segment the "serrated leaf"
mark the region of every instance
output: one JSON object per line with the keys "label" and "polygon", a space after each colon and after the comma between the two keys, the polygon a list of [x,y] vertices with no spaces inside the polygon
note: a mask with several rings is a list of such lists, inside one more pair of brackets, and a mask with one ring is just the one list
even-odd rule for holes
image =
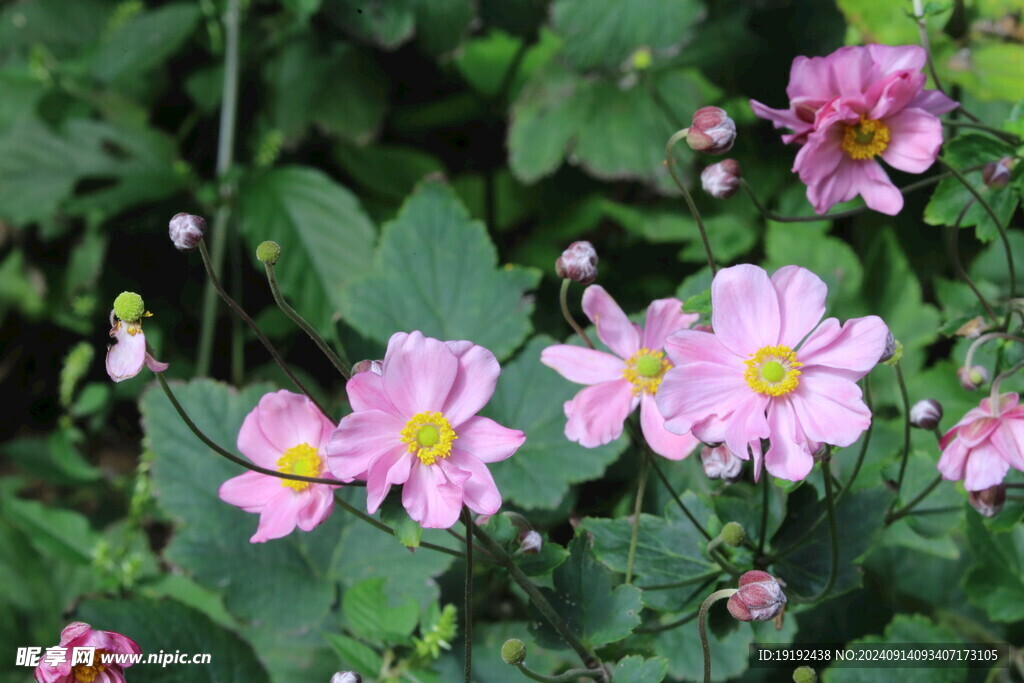
{"label": "serrated leaf", "polygon": [[967,537],[976,561],[964,578],[963,587],[971,601],[985,610],[990,619],[1003,622],[1014,622],[1024,619],[1024,526],[1018,524],[1013,528],[1004,532],[994,532],[986,528],[980,515],[970,513],[967,517]]}
{"label": "serrated leaf", "polygon": [[361,147],[351,144],[338,144],[335,157],[343,170],[366,192],[394,202],[402,202],[428,174],[444,171],[443,163],[433,156],[416,148],[377,144]]}
{"label": "serrated leaf", "polygon": [[363,672],[368,676],[380,671],[383,665],[382,657],[373,649],[359,641],[340,634],[332,633],[325,633],[324,638],[337,654],[340,660],[341,669]]}
{"label": "serrated leaf", "polygon": [[613,671],[613,680],[617,683],[661,683],[668,671],[668,660],[661,657],[646,659],[637,655],[631,655],[624,658],[617,663]]}
{"label": "serrated leaf", "polygon": [[419,547],[423,529],[419,524],[410,518],[397,496],[389,496],[384,502],[380,509],[380,518],[382,522],[392,527],[397,538],[406,548],[414,548]]}
{"label": "serrated leaf", "polygon": [[419,620],[419,607],[415,601],[409,600],[394,605],[385,590],[385,578],[375,578],[362,581],[348,588],[342,596],[342,611],[350,630],[357,635],[371,641],[381,641],[388,644],[405,644]]}

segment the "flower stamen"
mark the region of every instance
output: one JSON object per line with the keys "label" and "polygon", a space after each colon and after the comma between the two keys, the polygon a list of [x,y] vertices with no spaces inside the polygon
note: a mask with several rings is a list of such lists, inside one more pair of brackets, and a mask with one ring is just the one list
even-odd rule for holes
{"label": "flower stamen", "polygon": [[744,374],[744,379],[754,392],[772,396],[782,396],[796,389],[799,383],[798,377],[802,373],[798,368],[803,365],[797,360],[795,352],[788,347],[779,345],[763,347],[745,361],[747,368]]}
{"label": "flower stamen", "polygon": [[[283,473],[308,477],[319,477],[322,471],[323,462],[316,449],[306,443],[302,443],[287,450],[277,462],[277,470]],[[298,492],[306,490],[311,484],[304,481],[281,479],[282,486],[290,488]]]}
{"label": "flower stamen", "polygon": [[453,441],[458,438],[447,419],[439,412],[428,411],[419,413],[412,417],[401,432],[401,442],[408,444],[408,451],[415,454],[424,465],[433,465],[438,458],[446,459],[450,455]]}
{"label": "flower stamen", "polygon": [[632,393],[637,396],[644,392],[655,396],[666,371],[673,367],[669,360],[665,358],[665,351],[653,351],[646,348],[642,348],[626,361],[626,367],[623,371],[623,377],[632,384]]}
{"label": "flower stamen", "polygon": [[846,125],[841,148],[854,160],[864,160],[871,159],[885,151],[890,140],[889,128],[880,120],[866,119],[862,114],[858,124]]}

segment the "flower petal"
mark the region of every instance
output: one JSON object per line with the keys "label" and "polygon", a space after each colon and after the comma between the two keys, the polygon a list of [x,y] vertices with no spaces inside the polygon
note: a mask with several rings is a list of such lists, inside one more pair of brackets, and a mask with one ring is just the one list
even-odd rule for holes
{"label": "flower petal", "polygon": [[479,514],[492,515],[498,511],[502,504],[502,498],[491,473],[484,463],[467,453],[463,452],[458,449],[453,449],[451,456],[441,464],[446,469],[453,465],[459,469],[470,474],[463,484],[463,501],[470,509]]}
{"label": "flower petal", "polygon": [[811,332],[824,315],[827,286],[819,277],[807,269],[797,266],[786,266],[776,271],[771,277],[771,281],[777,293],[781,320],[779,338],[779,343],[793,349]]}
{"label": "flower petal", "polygon": [[1024,420],[1018,419],[1004,419],[996,431],[991,435],[990,440],[993,446],[1009,464],[1020,471],[1024,471]]}
{"label": "flower petal", "polygon": [[415,462],[402,493],[402,502],[410,517],[425,528],[450,528],[458,520],[463,502],[462,482],[468,477],[468,473],[463,474],[458,484],[451,482],[445,472],[438,466],[428,466]]}
{"label": "flower petal", "polygon": [[683,312],[681,300],[674,298],[666,298],[653,301],[647,309],[646,319],[642,337],[642,346],[648,349],[656,351],[663,349],[667,338],[675,332],[691,327],[699,318],[699,314],[688,314]]}
{"label": "flower petal", "polygon": [[881,155],[885,162],[897,169],[910,173],[922,173],[932,166],[936,159],[943,140],[942,123],[937,117],[921,109],[905,109],[885,120],[890,132],[890,142]]}
{"label": "flower petal", "polygon": [[280,479],[255,472],[249,471],[224,482],[220,487],[218,493],[219,498],[229,504],[240,508],[246,512],[257,513],[263,510],[267,502],[279,493],[284,488]]}
{"label": "flower petal", "polygon": [[985,443],[971,448],[964,470],[964,486],[966,490],[971,491],[982,490],[1001,483],[1009,470],[1010,464],[1003,458],[998,450],[990,443]]}
{"label": "flower petal", "polygon": [[358,373],[352,376],[346,384],[346,392],[352,411],[379,410],[404,419],[410,417],[401,415],[398,410],[387,396],[382,376],[372,371]]}
{"label": "flower petal", "polygon": [[547,347],[541,353],[541,363],[552,368],[569,381],[581,384],[590,385],[622,379],[626,363],[620,358],[612,354],[579,346],[561,344]]}
{"label": "flower petal", "polygon": [[304,503],[297,513],[297,526],[304,531],[311,531],[317,526],[330,517],[333,510],[334,500],[334,487],[325,485],[313,485],[297,495],[305,499]]}
{"label": "flower petal", "polygon": [[444,403],[443,413],[452,426],[456,428],[483,408],[493,395],[500,372],[500,366],[493,353],[484,347],[466,342],[446,342],[457,359],[458,369],[453,385]]}
{"label": "flower petal", "polygon": [[919,72],[900,71],[892,74],[872,84],[866,95],[867,100],[871,110],[865,115],[867,119],[877,120],[886,119],[885,124],[889,124],[889,117],[897,115],[909,105],[917,96],[923,88],[926,78],[924,74]]}
{"label": "flower petal", "polygon": [[870,44],[863,48],[858,48],[866,51],[874,65],[879,77],[884,77],[900,71],[920,71],[926,63],[926,55],[924,49],[917,45],[893,46],[878,44]]}
{"label": "flower petal", "polygon": [[747,395],[737,403],[732,413],[726,421],[725,443],[733,453],[745,459],[749,448],[753,445],[759,446],[761,439],[770,437],[770,426],[766,419],[765,414],[769,406],[769,397],[749,391]]}
{"label": "flower petal", "polygon": [[154,372],[163,372],[167,370],[169,366],[169,363],[161,362],[156,359],[150,354],[147,352],[145,355],[145,364],[147,368]]}
{"label": "flower petal", "polygon": [[857,192],[863,197],[868,208],[887,215],[897,215],[902,209],[904,204],[903,195],[891,181],[883,168],[877,162],[865,160],[857,163],[859,171],[855,179]]}
{"label": "flower petal", "polygon": [[713,333],[697,330],[682,330],[670,336],[666,341],[664,347],[671,362],[677,367],[697,362],[707,362],[723,366],[738,371],[741,376],[743,372],[743,356],[738,355],[727,349]]}
{"label": "flower petal", "polygon": [[263,395],[253,412],[256,413],[256,422],[268,442],[277,448],[280,454],[297,445],[305,443],[315,448],[319,446],[325,422],[330,430],[334,427],[306,396],[283,390]]}
{"label": "flower petal", "polygon": [[491,463],[503,460],[513,455],[526,440],[526,436],[522,431],[507,428],[488,418],[480,416],[475,416],[462,423],[457,432],[458,437],[455,447],[472,455],[479,460],[486,463]]}
{"label": "flower petal", "polygon": [[402,421],[390,414],[375,410],[368,410],[349,414],[342,419],[337,429],[333,432],[325,449],[329,469],[338,479],[347,480],[364,476],[378,458],[388,451],[402,444],[400,434],[405,425]]}
{"label": "flower petal", "polygon": [[815,365],[832,368],[848,379],[857,381],[871,370],[878,362],[886,346],[888,335],[888,328],[878,316],[866,316],[861,318],[850,319],[840,327],[838,320],[831,318],[826,319],[808,338],[798,351],[798,358],[803,363],[805,372]]}
{"label": "flower petal", "polygon": [[250,538],[250,543],[258,543],[286,536],[294,530],[297,524],[299,512],[305,502],[303,497],[290,488],[282,487],[280,492],[268,500],[260,516],[260,520],[256,533]]}
{"label": "flower petal", "polygon": [[624,359],[629,358],[640,349],[640,336],[638,326],[630,322],[623,311],[610,295],[599,285],[590,285],[584,292],[582,299],[582,307],[589,319],[595,324],[599,338],[610,349]]}
{"label": "flower petal", "polygon": [[641,397],[640,414],[641,429],[647,443],[653,452],[672,460],[681,460],[687,457],[700,443],[698,439],[690,433],[681,435],[670,432],[665,427],[665,420],[658,410],[654,397],[646,393]]}
{"label": "flower petal", "polygon": [[409,452],[405,444],[399,444],[381,454],[368,469],[366,475],[367,487],[367,511],[371,514],[375,513],[387,495],[392,485],[401,485],[406,483],[413,466],[418,460],[417,456]]}
{"label": "flower petal", "polygon": [[239,431],[236,443],[238,449],[243,455],[256,464],[268,468],[276,468],[278,462],[284,451],[269,441],[260,427],[259,420],[260,415],[258,408],[254,408],[245,418]]}
{"label": "flower petal", "polygon": [[778,298],[766,272],[759,267],[747,263],[719,270],[712,283],[711,291],[712,309],[712,326],[716,337],[724,347],[742,357],[748,357],[762,347],[778,344],[780,328],[780,314]]}
{"label": "flower petal", "polygon": [[813,466],[813,455],[808,452],[804,437],[799,428],[788,401],[784,400],[773,400],[768,410],[768,421],[771,431],[770,441],[771,445],[764,458],[764,465],[768,472],[776,477],[792,481],[800,481],[808,475]]}
{"label": "flower petal", "polygon": [[146,345],[144,333],[140,331],[133,335],[127,333],[127,324],[119,323],[113,331],[117,343],[109,347],[106,356],[106,369],[109,377],[115,382],[119,382],[135,376],[142,370],[146,356]]}
{"label": "flower petal", "polygon": [[445,401],[453,387],[459,366],[457,358],[445,343],[436,339],[426,337],[418,331],[407,334],[398,332],[390,338],[382,369],[382,377],[386,393],[400,415],[409,419],[417,413],[443,410]]}
{"label": "flower petal", "polygon": [[953,100],[940,91],[936,90],[924,90],[910,103],[910,107],[921,109],[937,116],[950,112],[960,106],[959,103]]}
{"label": "flower petal", "polygon": [[871,424],[871,413],[863,402],[860,388],[850,379],[822,368],[810,368],[800,376],[797,390],[788,396],[792,413],[798,421],[802,432],[815,441],[842,447],[851,446]]}
{"label": "flower petal", "polygon": [[599,384],[582,389],[574,398],[564,404],[564,413],[568,419],[565,429],[565,435],[571,441],[577,442],[589,449],[609,443],[621,435],[624,421],[636,406],[638,399],[632,395],[632,385],[624,379]]}
{"label": "flower petal", "polygon": [[656,395],[657,408],[666,419],[666,428],[677,434],[685,434],[696,423],[714,415],[724,419],[731,415],[753,392],[743,379],[742,371],[732,372],[720,365],[704,362],[699,362],[671,369],[667,372]]}
{"label": "flower petal", "polygon": [[947,444],[943,449],[941,456],[937,464],[937,468],[942,475],[944,479],[953,481],[962,479],[964,475],[964,471],[966,463],[970,450],[960,439],[954,439],[951,443]]}

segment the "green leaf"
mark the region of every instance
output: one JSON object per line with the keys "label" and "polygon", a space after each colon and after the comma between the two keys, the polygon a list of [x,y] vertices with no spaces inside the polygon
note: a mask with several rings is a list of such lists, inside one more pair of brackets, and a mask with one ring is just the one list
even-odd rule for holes
{"label": "green leaf", "polygon": [[[858,646],[906,643],[923,644],[956,644],[962,642],[955,632],[946,626],[933,623],[923,616],[898,614],[886,627],[883,636],[871,635],[853,640],[847,644],[847,649],[854,649]],[[824,673],[824,683],[872,683],[888,676],[880,676],[885,670],[864,667],[856,661],[833,663]],[[904,683],[958,683],[966,680],[965,670],[956,668],[898,668],[898,679]]]}
{"label": "green leaf", "polygon": [[492,30],[488,34],[465,42],[454,58],[454,64],[465,81],[477,92],[483,96],[490,98],[498,96],[517,51],[522,44],[523,40],[500,30]]}
{"label": "green leaf", "polygon": [[711,298],[710,289],[706,289],[700,293],[690,296],[683,302],[683,311],[687,313],[696,313],[710,317],[712,311],[711,306]]}
{"label": "green leaf", "polygon": [[520,554],[515,557],[516,564],[527,576],[534,577],[546,576],[562,564],[570,556],[566,549],[547,538],[544,538],[541,550],[534,554]]}
{"label": "green leaf", "polygon": [[128,674],[133,683],[170,683],[187,679],[199,683],[269,683],[269,678],[253,648],[237,635],[214,623],[205,614],[172,600],[133,599],[93,600],[82,604],[76,616],[99,629],[121,633],[137,642],[144,654],[209,653],[210,661],[204,664],[168,664],[164,666],[140,664],[131,668]]}
{"label": "green leaf", "polygon": [[17,122],[32,116],[38,102],[46,92],[46,88],[43,82],[26,71],[10,68],[0,69],[0,132],[4,131]]}
{"label": "green leaf", "polygon": [[668,660],[661,657],[646,659],[637,655],[631,655],[624,658],[617,663],[613,671],[613,680],[617,683],[661,683],[668,671]]}
{"label": "green leaf", "polygon": [[[1016,102],[1024,98],[1024,83],[1020,77],[1020,67],[1024,60],[1024,47],[1015,41],[984,40],[976,45],[972,45],[968,68],[948,68],[946,72],[951,80],[967,88],[973,96],[983,100],[1001,100],[1011,102]],[[993,13],[993,18],[1000,16]]]}
{"label": "green leaf", "polygon": [[970,513],[967,517],[967,537],[976,562],[968,572],[963,581],[964,589],[971,601],[985,610],[990,619],[1003,622],[1015,622],[1024,619],[1024,526],[1019,524],[1004,532],[993,532],[986,528],[980,515]]}
{"label": "green leaf", "polygon": [[419,620],[419,607],[415,601],[409,600],[392,607],[389,595],[385,591],[385,578],[375,578],[362,581],[348,588],[344,593],[342,600],[342,610],[348,626],[353,633],[370,641],[382,641],[388,644],[405,644],[409,636],[415,628]]}
{"label": "green leaf", "polygon": [[860,288],[863,277],[863,270],[854,251],[843,241],[827,235],[827,224],[789,223],[770,223],[765,238],[765,249],[767,257],[766,268],[771,271],[787,265],[795,265],[807,268],[823,279],[828,287],[828,292],[831,304],[847,303],[854,299]]}
{"label": "green leaf", "polygon": [[418,523],[411,519],[402,505],[399,496],[389,496],[384,502],[380,509],[380,518],[382,522],[392,527],[395,535],[405,547],[412,548],[419,547],[423,529]]}
{"label": "green leaf", "polygon": [[14,525],[24,532],[34,547],[45,556],[58,560],[78,564],[90,564],[93,548],[99,539],[99,534],[90,527],[88,519],[78,512],[46,506],[40,502],[11,498],[4,501],[1,508],[6,518]]}
{"label": "green leaf", "polygon": [[311,168],[291,166],[277,168],[258,175],[243,184],[239,196],[242,230],[253,250],[262,241],[270,239],[280,243],[283,252],[276,266],[276,276],[284,295],[296,309],[314,323],[326,324],[341,305],[341,289],[346,282],[366,269],[372,253],[375,229],[352,193],[320,171]]}
{"label": "green leaf", "polygon": [[599,564],[591,553],[588,540],[583,533],[573,538],[569,546],[570,558],[553,573],[553,589],[542,589],[548,599],[558,610],[570,629],[587,645],[597,647],[621,640],[630,634],[640,622],[641,600],[641,591],[634,586],[620,585],[613,589],[610,572]]}
{"label": "green leaf", "polygon": [[443,55],[451,52],[457,48],[468,33],[476,16],[475,3],[470,0],[412,0],[415,13],[417,42],[423,50],[432,55]]}
{"label": "green leaf", "polygon": [[615,461],[625,448],[628,440],[625,436],[605,446],[589,449],[568,440],[564,435],[565,421],[562,405],[581,389],[539,362],[542,349],[558,342],[548,337],[538,336],[530,341],[516,360],[505,365],[494,396],[483,413],[504,425],[523,430],[526,434],[526,441],[516,454],[504,461],[492,465],[490,469],[504,497],[525,508],[555,508],[565,495],[570,485],[600,477],[608,465]]}
{"label": "green leaf", "polygon": [[343,170],[366,192],[394,202],[400,202],[412,192],[420,181],[429,174],[442,172],[444,168],[440,160],[431,155],[416,148],[390,145],[375,144],[361,147],[345,143],[337,145],[335,157]]}
{"label": "green leaf", "polygon": [[362,41],[369,41],[387,50],[393,50],[413,36],[416,21],[415,8],[416,0],[338,0],[324,4],[324,9],[328,16],[343,30]]}
{"label": "green leaf", "polygon": [[337,654],[340,660],[340,669],[358,671],[370,676],[382,670],[383,662],[381,655],[371,648],[359,641],[340,634],[332,633],[324,633],[324,638]]}
{"label": "green leaf", "polygon": [[529,333],[533,303],[524,298],[524,291],[537,285],[540,275],[538,271],[507,266],[497,270],[497,253],[482,224],[472,220],[449,186],[437,181],[430,180],[423,183],[405,203],[395,220],[384,226],[380,243],[368,273],[352,282],[341,291],[342,309],[348,321],[362,333],[383,343],[397,330],[420,330],[426,335],[446,340],[466,339],[489,349],[500,359],[508,356]]}
{"label": "green leaf", "polygon": [[174,3],[138,14],[118,28],[99,43],[99,49],[92,57],[92,75],[97,79],[106,83],[139,76],[163,62],[178,50],[183,43],[193,34],[202,14],[200,6],[190,3]]}

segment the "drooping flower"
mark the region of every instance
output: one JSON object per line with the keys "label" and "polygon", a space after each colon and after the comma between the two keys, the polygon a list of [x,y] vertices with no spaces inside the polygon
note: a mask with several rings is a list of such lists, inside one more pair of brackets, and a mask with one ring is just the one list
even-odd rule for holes
{"label": "drooping flower", "polygon": [[[118,663],[103,663],[102,656],[110,654],[141,654],[141,649],[135,641],[119,633],[92,629],[89,624],[82,622],[72,622],[62,630],[59,645],[64,651],[60,662],[49,663],[44,659],[33,672],[38,683],[124,683],[125,678],[123,669],[132,666],[130,662]],[[79,654],[85,657],[85,661],[74,661],[75,648],[93,649],[90,657],[87,649]]]}
{"label": "drooping flower", "polygon": [[[257,465],[285,473],[309,477],[332,478],[326,467],[324,459],[326,445],[334,426],[307,397],[284,390],[263,395],[256,407],[246,417],[238,434],[237,447],[242,454]],[[310,531],[329,517],[333,508],[335,486],[279,478],[252,471],[248,471],[223,483],[218,494],[222,500],[247,512],[260,514],[259,526],[249,542],[256,543],[287,536],[297,526],[304,531]],[[360,473],[356,473],[345,480],[352,481]]]}
{"label": "drooping flower", "polygon": [[113,381],[118,382],[134,377],[141,371],[144,365],[155,372],[162,372],[167,369],[168,365],[157,360],[149,353],[142,327],[141,319],[153,315],[145,310],[142,297],[133,292],[123,292],[115,299],[114,306],[110,313],[110,336],[115,338],[116,344],[107,347],[106,368],[108,375]]}
{"label": "drooping flower", "polygon": [[706,444],[724,442],[735,455],[746,460],[753,453],[757,478],[762,470],[761,438],[772,442],[763,459],[764,467],[775,477],[796,481],[805,478],[813,466],[813,454],[823,443],[849,447],[870,424],[871,415],[855,382],[872,369],[885,349],[888,328],[876,315],[852,319],[841,325],[836,318],[821,319],[825,312],[826,284],[812,272],[797,266],[782,267],[770,278],[760,267],[744,264],[720,270],[711,285],[712,333],[685,329],[669,337],[664,346],[674,367],[666,373],[656,403],[666,420],[666,428],[680,434],[691,432]]}
{"label": "drooping flower", "polygon": [[392,335],[379,374],[371,371],[353,375],[346,387],[353,412],[342,419],[327,445],[328,464],[334,475],[345,480],[366,473],[368,512],[375,513],[393,485],[403,485],[402,503],[413,520],[428,528],[448,528],[457,521],[463,504],[479,514],[495,514],[502,504],[501,495],[486,465],[509,458],[526,440],[522,431],[509,429],[488,418],[475,415],[492,397],[501,368],[491,351],[467,341],[440,341],[416,332]]}
{"label": "drooping flower", "polygon": [[801,144],[793,169],[807,186],[807,196],[817,213],[824,213],[835,204],[861,195],[870,209],[894,216],[903,208],[903,198],[875,157],[879,157],[892,167],[910,173],[922,173],[933,164],[943,140],[940,116],[959,105],[939,91],[924,89],[926,52],[921,47],[872,45],[844,47],[825,57],[797,57],[792,64],[787,94],[791,103],[787,110],[775,110],[751,99],[754,114],[772,121],[777,128],[788,127],[794,132],[783,137],[784,142]]}
{"label": "drooping flower", "polygon": [[620,437],[626,419],[640,405],[641,429],[653,452],[673,460],[685,458],[697,446],[698,440],[687,433],[675,434],[665,429],[664,421],[654,402],[664,376],[672,365],[665,356],[665,340],[674,332],[688,328],[698,319],[699,315],[683,313],[681,301],[671,298],[656,300],[648,307],[645,327],[631,323],[613,298],[601,286],[593,285],[586,289],[582,299],[583,311],[596,326],[598,336],[612,353],[571,345],[552,345],[542,352],[541,361],[572,382],[588,385],[563,405],[567,421],[565,432],[567,438],[589,448],[606,444]]}
{"label": "drooping flower", "polygon": [[994,400],[992,396],[984,398],[978,407],[972,409],[944,435],[940,443],[942,454],[937,468],[946,480],[963,480],[967,491],[980,491],[1001,483],[1010,467],[1024,471],[1024,405],[1018,405],[1019,398],[1017,393],[1002,393]]}

